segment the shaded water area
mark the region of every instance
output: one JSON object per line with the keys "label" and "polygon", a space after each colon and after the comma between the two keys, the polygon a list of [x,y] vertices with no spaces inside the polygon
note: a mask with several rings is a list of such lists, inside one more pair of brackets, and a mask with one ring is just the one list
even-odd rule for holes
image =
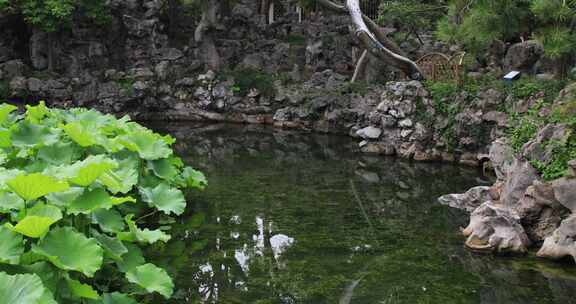
{"label": "shaded water area", "polygon": [[176,124],[152,127],[161,132],[169,132],[178,139],[177,150],[186,163],[205,171],[210,183],[206,191],[190,193],[190,209],[172,227],[173,240],[166,245],[153,247],[148,252],[149,257],[173,275],[176,285],[175,299],[165,302],[155,298],[152,303],[388,303],[576,303],[576,266],[544,261],[529,257],[513,258],[474,254],[464,249],[459,229],[467,224],[467,216],[459,211],[438,204],[436,198],[442,194],[465,191],[469,187],[488,182],[474,169],[442,164],[410,163],[388,158],[356,154],[356,143],[347,137],[295,133],[252,126],[199,126]]}

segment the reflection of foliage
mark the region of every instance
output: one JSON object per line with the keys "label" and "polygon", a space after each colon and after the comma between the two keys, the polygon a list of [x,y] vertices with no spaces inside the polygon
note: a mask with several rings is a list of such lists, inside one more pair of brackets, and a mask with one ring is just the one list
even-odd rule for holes
{"label": "reflection of foliage", "polygon": [[[461,279],[457,274],[468,275],[459,264],[446,268],[450,262],[441,244],[448,238],[452,242],[459,241],[452,233],[457,225],[453,220],[459,217],[447,213],[445,208],[433,207],[432,200],[449,186],[432,177],[412,182],[413,176],[424,176],[431,173],[430,167],[421,168],[395,162],[387,162],[366,169],[381,173],[382,180],[402,179],[415,186],[411,189],[402,188],[389,184],[367,184],[354,179],[375,229],[370,228],[352,196],[348,191],[350,178],[356,164],[355,159],[329,153],[322,155],[320,147],[310,154],[303,154],[304,144],[291,137],[288,145],[274,157],[267,151],[278,151],[279,147],[265,140],[261,133],[253,133],[259,139],[254,143],[241,135],[222,137],[212,133],[206,137],[213,143],[226,142],[225,148],[209,145],[210,165],[218,167],[210,172],[212,187],[195,199],[197,203],[194,217],[179,220],[172,230],[175,245],[158,246],[149,251],[154,261],[175,275],[178,293],[200,303],[199,290],[212,297],[203,302],[217,301],[221,303],[338,303],[344,291],[352,281],[362,279],[354,291],[354,300],[363,303],[376,303],[392,289],[406,285],[396,293],[402,303],[410,303],[410,299],[426,297],[428,293],[421,291],[421,286],[442,286],[444,291],[432,299],[445,300],[451,294],[462,298],[472,298],[470,291],[479,283],[476,277]],[[276,259],[270,247],[270,239],[277,234],[284,234],[295,239],[294,245]],[[245,271],[234,257],[237,252],[248,258]],[[258,247],[254,235],[263,237],[264,248]],[[262,218],[263,235],[259,231],[255,217]],[[412,277],[396,272],[402,265]],[[456,172],[446,171],[433,174],[454,176]],[[201,163],[209,162],[196,154],[193,159]],[[427,285],[436,277],[441,278],[436,285]],[[403,260],[408,251],[414,257]],[[235,150],[235,140],[243,143]],[[203,225],[191,224],[200,222],[200,218],[205,218]],[[187,259],[181,257],[185,245]],[[199,250],[189,250],[200,243]],[[445,275],[445,268],[455,275]],[[420,231],[420,227],[427,227],[427,232]],[[211,271],[202,270],[209,264]],[[426,270],[425,275],[413,275]],[[218,290],[218,298],[211,292]]]}

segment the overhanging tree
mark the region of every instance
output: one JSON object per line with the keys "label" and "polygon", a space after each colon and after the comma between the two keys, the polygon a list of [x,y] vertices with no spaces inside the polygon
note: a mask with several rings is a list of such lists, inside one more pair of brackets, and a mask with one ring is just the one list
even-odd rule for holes
{"label": "overhanging tree", "polygon": [[356,81],[363,72],[366,67],[369,53],[387,64],[400,70],[411,79],[420,80],[424,78],[423,74],[419,67],[415,62],[408,58],[404,52],[392,41],[387,36],[383,29],[367,16],[362,13],[359,0],[346,0],[345,6],[330,0],[319,0],[319,3],[326,8],[339,13],[345,13],[349,14],[354,26],[356,36],[364,48],[364,50],[357,63],[352,82]]}

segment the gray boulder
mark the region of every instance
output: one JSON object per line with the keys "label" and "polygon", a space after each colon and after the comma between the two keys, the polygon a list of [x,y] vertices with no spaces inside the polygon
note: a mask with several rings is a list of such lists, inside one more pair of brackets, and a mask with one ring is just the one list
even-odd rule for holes
{"label": "gray boulder", "polygon": [[576,216],[573,215],[561,222],[560,227],[554,231],[552,235],[546,238],[543,245],[537,254],[540,257],[544,257],[554,259],[560,259],[569,256],[573,257],[576,262]]}
{"label": "gray boulder", "polygon": [[557,199],[560,204],[569,209],[572,213],[576,212],[576,178],[561,178],[552,182],[553,189],[555,198]]}
{"label": "gray boulder", "polygon": [[356,134],[360,137],[364,139],[377,139],[381,136],[382,132],[382,130],[378,128],[370,126],[365,128],[364,128],[357,131]]}
{"label": "gray boulder", "polygon": [[514,211],[499,204],[490,201],[483,204],[471,214],[470,222],[466,229],[462,231],[467,238],[465,245],[472,250],[485,251],[491,251],[501,253],[525,253],[531,243],[524,229],[520,223],[520,218]]}
{"label": "gray boulder", "polygon": [[472,212],[482,204],[487,201],[491,200],[490,187],[484,186],[480,186],[469,189],[466,193],[460,194],[450,194],[442,196],[438,199],[440,203],[451,207],[464,210],[468,212]]}
{"label": "gray boulder", "polygon": [[513,207],[522,197],[528,187],[532,185],[534,181],[538,179],[538,172],[529,162],[517,159],[515,159],[512,165],[507,172],[505,181],[501,196],[501,200],[502,204],[509,207]]}
{"label": "gray boulder", "polygon": [[504,67],[506,71],[517,70],[527,72],[531,72],[533,67],[542,56],[544,54],[544,50],[542,46],[539,42],[531,40],[520,43],[515,44],[511,46],[506,55],[503,62]]}

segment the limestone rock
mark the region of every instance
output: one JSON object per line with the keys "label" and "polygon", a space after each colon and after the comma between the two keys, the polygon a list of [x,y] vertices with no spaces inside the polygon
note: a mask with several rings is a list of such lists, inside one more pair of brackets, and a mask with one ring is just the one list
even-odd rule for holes
{"label": "limestone rock", "polygon": [[490,201],[483,204],[472,213],[469,224],[463,233],[467,238],[465,245],[471,249],[482,251],[492,251],[500,253],[525,253],[531,242],[526,234],[524,229],[520,223],[520,218],[514,211],[499,204]]}
{"label": "limestone rock", "polygon": [[489,157],[491,161],[495,171],[496,175],[499,180],[504,180],[508,171],[510,168],[514,159],[514,153],[512,148],[501,139],[498,139],[492,143],[490,148]]}
{"label": "limestone rock", "polygon": [[539,42],[531,40],[515,44],[509,49],[504,59],[504,67],[507,71],[514,70],[518,70],[526,72],[530,72],[535,64],[541,57],[544,53],[544,50],[542,46]]}
{"label": "limestone rock", "polygon": [[370,126],[359,130],[358,130],[356,134],[360,137],[364,139],[377,139],[381,136],[382,132],[382,130],[378,128]]}
{"label": "limestone rock", "polygon": [[560,227],[554,231],[552,235],[546,238],[543,245],[537,254],[539,256],[554,259],[560,259],[569,256],[573,257],[576,262],[576,215],[573,215],[561,222]]}
{"label": "limestone rock", "polygon": [[451,207],[464,210],[468,212],[472,212],[482,204],[486,202],[491,200],[490,187],[484,186],[480,186],[472,188],[463,194],[450,194],[442,196],[438,199],[441,204],[447,205]]}
{"label": "limestone rock", "polygon": [[555,198],[557,199],[560,204],[569,209],[572,213],[576,213],[576,178],[561,178],[552,182],[553,189]]}
{"label": "limestone rock", "polygon": [[505,181],[501,196],[501,202],[506,206],[514,206],[524,194],[526,190],[534,181],[538,179],[538,173],[529,162],[517,159],[516,158],[512,165],[507,172]]}

